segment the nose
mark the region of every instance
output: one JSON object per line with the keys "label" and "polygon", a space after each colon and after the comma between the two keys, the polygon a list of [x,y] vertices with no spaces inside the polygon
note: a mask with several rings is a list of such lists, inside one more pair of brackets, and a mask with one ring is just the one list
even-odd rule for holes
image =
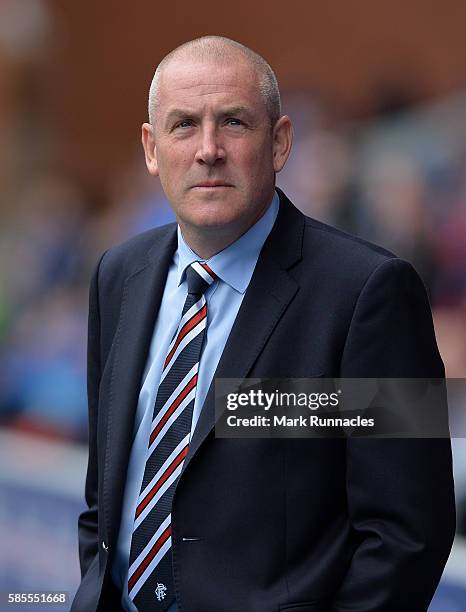
{"label": "nose", "polygon": [[215,126],[206,126],[201,130],[198,147],[195,158],[198,163],[202,165],[204,164],[211,166],[221,163],[225,160],[225,151],[219,139]]}

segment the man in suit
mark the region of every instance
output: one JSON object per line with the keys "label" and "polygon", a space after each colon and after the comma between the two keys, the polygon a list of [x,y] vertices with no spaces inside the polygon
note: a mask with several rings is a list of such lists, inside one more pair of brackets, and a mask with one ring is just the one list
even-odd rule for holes
{"label": "man in suit", "polygon": [[[275,185],[275,174],[282,169],[290,152],[292,137],[291,119],[282,115],[275,75],[262,58],[236,42],[218,37],[204,37],[177,48],[159,64],[150,90],[149,121],[141,129],[148,171],[160,179],[178,223],[151,230],[107,251],[101,259],[91,282],[88,343],[89,460],[86,484],[87,509],[79,517],[79,538],[82,579],[71,611],[160,610],[195,612],[234,612],[325,611],[391,612],[427,610],[450,550],[455,524],[450,443],[448,439],[228,439],[215,437],[214,378],[399,377],[443,378],[445,372],[437,349],[426,290],[412,266],[387,251],[302,215]],[[183,451],[170,463],[179,440]],[[176,403],[177,413],[162,412]]]}

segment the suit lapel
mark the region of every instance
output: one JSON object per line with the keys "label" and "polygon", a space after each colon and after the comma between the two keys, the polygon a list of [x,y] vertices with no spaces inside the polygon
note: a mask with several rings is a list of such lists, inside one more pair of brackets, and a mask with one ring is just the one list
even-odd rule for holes
{"label": "suit lapel", "polygon": [[277,324],[299,288],[298,284],[286,271],[301,258],[304,223],[304,216],[293,206],[282,192],[278,190],[281,202],[280,209],[276,222],[261,252],[252,278],[235,321],[211,384],[190,444],[189,451],[183,466],[182,475],[185,471],[190,461],[215,425],[215,378],[243,378],[247,376]]}
{"label": "suit lapel", "polygon": [[110,383],[104,482],[104,504],[109,541],[113,541],[119,522],[118,514],[123,494],[126,471],[131,447],[135,413],[144,369],[156,319],[163,293],[169,266],[176,248],[176,231],[174,228],[150,250],[146,261],[125,279],[119,322],[111,354],[111,379]]}

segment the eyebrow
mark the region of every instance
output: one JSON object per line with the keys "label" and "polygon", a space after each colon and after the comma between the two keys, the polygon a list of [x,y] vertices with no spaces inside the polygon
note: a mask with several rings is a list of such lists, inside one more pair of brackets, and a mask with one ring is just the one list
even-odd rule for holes
{"label": "eyebrow", "polygon": [[245,107],[240,105],[229,107],[228,107],[223,110],[220,114],[221,117],[236,115],[241,115],[245,116],[249,118],[251,117],[251,113],[248,108]]}

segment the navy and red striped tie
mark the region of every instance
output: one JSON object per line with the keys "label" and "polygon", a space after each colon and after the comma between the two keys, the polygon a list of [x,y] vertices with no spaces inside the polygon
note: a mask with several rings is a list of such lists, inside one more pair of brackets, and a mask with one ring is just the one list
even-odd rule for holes
{"label": "navy and red striped tie", "polygon": [[196,391],[200,356],[207,323],[207,304],[204,294],[209,285],[216,279],[216,275],[206,263],[195,262],[186,269],[188,292],[178,329],[171,343],[165,360],[155,403],[142,484],[136,508],[129,561],[128,584],[128,594],[139,612],[151,610],[167,610],[175,599],[172,566],[171,537],[171,508],[174,493],[189,446],[192,416]]}

